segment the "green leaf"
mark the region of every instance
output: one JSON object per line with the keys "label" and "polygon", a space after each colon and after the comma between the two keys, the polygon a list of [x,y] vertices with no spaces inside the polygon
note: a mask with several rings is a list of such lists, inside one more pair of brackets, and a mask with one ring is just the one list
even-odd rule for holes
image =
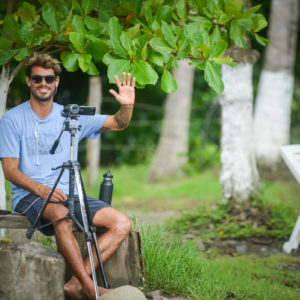
{"label": "green leaf", "polygon": [[75,15],[72,21],[72,24],[75,28],[78,33],[86,33],[86,30],[84,22],[82,18],[77,15]]}
{"label": "green leaf", "polygon": [[137,35],[140,29],[140,23],[137,24],[129,29],[128,30],[127,35],[128,33],[128,36],[132,39]]}
{"label": "green leaf", "polygon": [[120,80],[121,80],[123,72],[128,73],[130,69],[130,60],[118,59],[113,61],[109,64],[107,73],[109,80],[110,83],[115,83],[115,81],[114,76],[117,75],[119,79]]}
{"label": "green leaf", "polygon": [[226,41],[222,40],[221,40],[217,42],[213,47],[210,54],[210,57],[217,57],[223,54],[223,53],[228,47],[228,45]]}
{"label": "green leaf", "polygon": [[5,37],[1,36],[0,39],[0,49],[2,50],[6,50],[10,48],[13,42]]}
{"label": "green leaf", "polygon": [[70,40],[72,43],[77,52],[83,52],[85,49],[85,39],[84,34],[76,32],[70,32],[69,35]]}
{"label": "green leaf", "polygon": [[164,21],[162,21],[162,24],[161,29],[163,33],[165,39],[170,46],[174,49],[176,48],[176,40],[171,26],[170,26]]}
{"label": "green leaf", "polygon": [[205,28],[201,27],[200,30],[201,36],[202,34],[203,41],[205,44],[211,48],[212,46],[212,42],[208,32]]}
{"label": "green leaf", "polygon": [[108,65],[114,61],[118,59],[117,58],[113,56],[108,52],[103,56],[103,60],[102,60],[104,64]]}
{"label": "green leaf", "polygon": [[252,7],[244,12],[243,12],[239,18],[245,18],[251,15],[252,14],[253,14],[261,8],[261,4],[260,4],[258,5],[257,5],[253,7]]}
{"label": "green leaf", "polygon": [[97,19],[93,18],[89,16],[86,16],[84,19],[84,23],[89,30],[99,30],[100,26],[100,25]]}
{"label": "green leaf", "polygon": [[208,61],[205,62],[204,77],[210,87],[212,88],[219,94],[223,91],[224,87],[224,85],[221,78],[221,65]]}
{"label": "green leaf", "polygon": [[255,36],[255,40],[260,44],[264,46],[267,44],[265,43],[270,43],[271,41],[263,37],[258,35],[258,34],[255,33],[254,36]]}
{"label": "green leaf", "polygon": [[149,52],[148,46],[148,42],[146,43],[145,44],[141,52],[141,57],[145,60],[148,58]]}
{"label": "green leaf", "polygon": [[242,27],[249,31],[251,31],[254,25],[253,21],[251,17],[246,17],[248,18],[241,18],[237,20],[237,24],[238,24]]}
{"label": "green leaf", "polygon": [[108,47],[105,41],[101,39],[97,38],[92,38],[94,39],[89,39],[88,45],[86,49],[86,51],[92,55],[94,61],[99,62],[103,59],[104,54],[108,51]]}
{"label": "green leaf", "polygon": [[59,22],[58,17],[54,8],[50,3],[46,3],[42,8],[42,16],[44,20],[49,26],[50,30],[57,33],[59,32]]}
{"label": "green leaf", "polygon": [[90,54],[86,54],[82,55],[79,55],[78,58],[78,62],[80,69],[84,72],[85,72],[89,69],[92,57]]}
{"label": "green leaf", "polygon": [[232,15],[228,15],[223,12],[221,12],[221,13],[218,17],[218,24],[222,25],[227,23],[232,19]]}
{"label": "green leaf", "polygon": [[[175,56],[171,55],[165,55],[165,59],[166,63],[165,65],[166,69],[170,69],[174,67],[178,67],[177,63],[176,58]],[[166,57],[168,56],[168,58]]]}
{"label": "green leaf", "polygon": [[218,64],[228,64],[233,62],[233,58],[231,57],[216,57],[212,59],[210,59],[214,62]]}
{"label": "green leaf", "polygon": [[168,46],[162,39],[158,38],[152,38],[149,43],[152,48],[156,51],[162,54],[168,54],[172,52],[174,50]]}
{"label": "green leaf", "polygon": [[266,27],[268,23],[267,22],[263,15],[259,14],[258,14],[253,18],[254,24],[254,32],[258,32],[262,29]]}
{"label": "green leaf", "polygon": [[31,55],[32,54],[32,50],[29,48],[22,48],[24,49],[20,49],[18,53],[15,57],[16,60],[19,61],[23,60],[26,57]]}
{"label": "green leaf", "polygon": [[128,36],[126,32],[123,31],[121,34],[120,39],[122,45],[127,52],[128,54],[131,50],[132,52],[132,48],[133,46],[132,41],[129,36]]}
{"label": "green leaf", "polygon": [[231,38],[237,46],[242,48],[246,48],[246,44],[243,38],[243,36],[242,31],[240,27],[237,23],[238,22],[233,22],[231,23],[230,32],[230,36]]}
{"label": "green leaf", "polygon": [[216,25],[213,30],[211,37],[214,42],[218,42],[218,41],[222,40],[222,34],[220,29],[218,25]]}
{"label": "green leaf", "polygon": [[188,12],[187,9],[186,4],[184,0],[178,0],[180,1],[175,1],[177,2],[176,5],[176,11],[179,18],[183,21],[184,21],[186,17]]}
{"label": "green leaf", "polygon": [[131,72],[134,77],[136,77],[136,81],[141,85],[152,84],[154,85],[157,81],[158,79],[158,75],[155,70],[151,67],[151,65],[144,61],[139,60],[141,61],[136,61],[132,64],[131,68]]}
{"label": "green leaf", "polygon": [[158,22],[162,20],[169,22],[171,20],[172,16],[172,10],[170,6],[166,5],[162,6],[161,6],[157,12],[155,18]]}
{"label": "green leaf", "polygon": [[176,81],[170,71],[169,71],[165,69],[163,72],[161,79],[161,86],[162,90],[166,92],[167,93],[171,93],[175,92],[178,88],[177,82]]}
{"label": "green leaf", "polygon": [[228,15],[229,14],[236,16],[239,16],[242,12],[245,6],[245,4],[243,0],[226,0],[225,5],[225,11]]}
{"label": "green leaf", "polygon": [[200,46],[200,50],[202,51],[203,55],[203,57],[207,59],[210,53],[210,49],[206,44],[202,43]]}
{"label": "green leaf", "polygon": [[18,29],[19,31],[19,25],[15,20],[13,16],[8,14],[9,15],[6,15],[3,21],[3,30],[6,35],[12,40],[17,41],[19,38]]}
{"label": "green leaf", "polygon": [[145,18],[149,26],[151,26],[151,25],[153,22],[152,10],[151,9],[148,5],[145,10]]}
{"label": "green leaf", "polygon": [[77,70],[79,66],[78,64],[78,60],[79,54],[77,53],[63,53],[65,54],[62,58],[63,65],[66,70],[70,72],[73,72]]}
{"label": "green leaf", "polygon": [[205,68],[205,61],[201,60],[194,60],[193,62],[192,60],[189,64],[192,66],[196,67],[198,69],[203,71]]}
{"label": "green leaf", "polygon": [[184,31],[181,31],[177,44],[178,44],[178,48],[177,57],[178,59],[182,59],[189,55],[190,50],[190,46],[189,39],[185,36]]}
{"label": "green leaf", "polygon": [[[201,16],[189,16],[188,19],[195,23],[199,25],[202,25],[200,26],[206,28],[204,29],[210,30],[213,25],[213,24],[208,18]],[[199,28],[200,28],[200,27],[196,27]]]}
{"label": "green leaf", "polygon": [[114,17],[110,19],[108,23],[108,32],[112,40],[113,39],[118,40],[120,39],[121,31],[122,31],[121,27],[119,23],[119,20],[115,17]]}
{"label": "green leaf", "polygon": [[93,62],[91,62],[87,71],[87,74],[94,76],[98,76],[99,74],[99,72],[97,68]]}
{"label": "green leaf", "polygon": [[91,12],[95,5],[95,0],[82,0],[82,7],[85,15],[89,14]]}
{"label": "green leaf", "polygon": [[152,63],[157,65],[161,67],[164,65],[164,56],[158,53],[152,52],[151,52],[149,56],[149,61]]}
{"label": "green leaf", "polygon": [[16,13],[16,15],[20,17],[22,23],[26,21],[32,22],[38,17],[36,13],[36,7],[26,2],[23,2],[23,6],[19,7]]}
{"label": "green leaf", "polygon": [[16,51],[17,50],[6,50],[8,51],[0,52],[0,65],[4,65],[5,64],[15,55]]}
{"label": "green leaf", "polygon": [[25,23],[21,24],[19,31],[19,35],[22,41],[23,41],[27,44],[30,44],[32,40],[33,36],[33,30],[32,23],[30,22],[23,22]]}
{"label": "green leaf", "polygon": [[77,13],[82,16],[83,15],[83,11],[80,4],[79,4],[78,0],[72,0],[72,6]]}
{"label": "green leaf", "polygon": [[120,41],[119,43],[119,38],[118,40],[114,39],[112,40],[109,41],[109,42],[112,48],[114,54],[121,57],[122,58],[126,59],[130,57],[129,56],[122,46],[121,45]]}

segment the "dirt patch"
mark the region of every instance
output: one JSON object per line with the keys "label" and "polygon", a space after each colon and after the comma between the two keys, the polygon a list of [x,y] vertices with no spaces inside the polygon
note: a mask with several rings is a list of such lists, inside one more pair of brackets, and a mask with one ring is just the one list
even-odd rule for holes
{"label": "dirt patch", "polygon": [[[230,239],[226,240],[218,240],[207,242],[209,243],[204,243],[206,249],[212,248],[216,248],[222,254],[233,256],[248,254],[258,256],[267,256],[279,254],[284,254],[283,249],[282,251],[283,242],[274,241],[270,240],[260,240],[256,239],[246,240],[235,240]],[[293,255],[296,256],[300,256],[299,248]]]}

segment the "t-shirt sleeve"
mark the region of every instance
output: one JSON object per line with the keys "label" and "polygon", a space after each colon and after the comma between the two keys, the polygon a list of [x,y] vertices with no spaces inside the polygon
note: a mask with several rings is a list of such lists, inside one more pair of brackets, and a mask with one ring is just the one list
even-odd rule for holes
{"label": "t-shirt sleeve", "polygon": [[107,117],[107,115],[103,115],[97,114],[93,116],[80,116],[80,117],[79,121],[82,126],[80,133],[80,139],[82,139],[86,137],[94,139],[96,139],[101,133],[98,132],[103,126]]}
{"label": "t-shirt sleeve", "polygon": [[14,125],[12,120],[4,117],[0,120],[0,159],[7,157],[18,158],[19,158],[20,152],[20,139],[18,135],[17,134],[16,129]]}

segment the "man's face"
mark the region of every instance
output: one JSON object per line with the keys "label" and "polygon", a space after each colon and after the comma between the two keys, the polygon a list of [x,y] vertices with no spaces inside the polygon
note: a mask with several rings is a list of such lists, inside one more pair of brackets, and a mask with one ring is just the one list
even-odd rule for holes
{"label": "man's face", "polygon": [[[56,83],[60,82],[58,77],[53,80],[53,76],[55,76],[54,71],[55,70],[50,69],[46,69],[38,66],[34,66],[31,70],[31,77],[26,77],[26,82],[27,84],[30,88],[31,96],[37,100],[38,101],[50,101],[53,97],[55,93],[56,87]],[[47,76],[46,78],[44,77],[41,78],[40,76]]]}

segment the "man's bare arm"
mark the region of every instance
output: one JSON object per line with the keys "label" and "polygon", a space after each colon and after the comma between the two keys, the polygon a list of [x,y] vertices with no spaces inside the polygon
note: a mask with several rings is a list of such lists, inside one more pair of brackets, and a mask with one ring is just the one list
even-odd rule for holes
{"label": "man's bare arm", "polygon": [[131,120],[133,109],[133,105],[129,104],[125,105],[126,104],[122,105],[120,109],[115,115],[111,115],[107,116],[107,118],[103,126],[99,131],[100,132],[115,131],[122,130],[128,127],[129,124]]}
{"label": "man's bare arm", "polygon": [[[46,199],[51,189],[51,188],[39,183],[32,179],[28,176],[21,172],[18,168],[19,162],[19,158],[2,158],[2,164],[4,173],[6,178],[13,183],[21,188],[30,192],[36,194],[42,198],[42,199]],[[53,194],[51,198],[52,201],[58,202],[66,200],[67,198],[63,191],[56,189]]]}

